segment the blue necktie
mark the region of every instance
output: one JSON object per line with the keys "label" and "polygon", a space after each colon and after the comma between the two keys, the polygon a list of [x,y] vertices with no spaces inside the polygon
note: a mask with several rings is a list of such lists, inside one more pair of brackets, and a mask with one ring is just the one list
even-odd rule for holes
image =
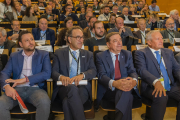
{"label": "blue necktie", "polygon": [[[70,74],[70,78],[71,78],[77,75],[77,64],[76,59],[77,61],[76,51],[73,51],[72,53],[74,57],[72,57],[72,60]],[[76,60],[74,58],[75,56]]]}
{"label": "blue necktie", "polygon": [[164,65],[161,59],[161,57],[159,53],[159,51],[155,51],[156,56],[158,63],[160,67],[160,69],[162,73],[164,80],[164,86],[167,91],[170,91],[171,86],[170,88],[170,86],[168,74]]}

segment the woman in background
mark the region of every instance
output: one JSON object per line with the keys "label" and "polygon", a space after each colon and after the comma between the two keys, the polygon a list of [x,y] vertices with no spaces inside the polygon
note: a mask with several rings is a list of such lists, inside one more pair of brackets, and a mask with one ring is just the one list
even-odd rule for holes
{"label": "woman in background", "polygon": [[162,28],[162,23],[159,19],[159,18],[156,14],[152,13],[154,14],[150,14],[146,22],[146,28],[151,28],[149,29],[154,30],[156,28]]}

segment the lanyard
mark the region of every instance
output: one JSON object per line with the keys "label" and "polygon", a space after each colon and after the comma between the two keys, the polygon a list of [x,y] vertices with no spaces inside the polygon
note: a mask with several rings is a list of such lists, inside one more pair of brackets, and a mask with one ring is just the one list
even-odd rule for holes
{"label": "lanyard", "polygon": [[[104,15],[106,14],[103,14],[107,21],[108,21],[108,18],[110,17],[106,18],[108,17]],[[109,16],[109,14],[107,15]]]}
{"label": "lanyard", "polygon": [[146,38],[142,32],[141,33],[141,34],[144,38],[145,40]]}
{"label": "lanyard", "polygon": [[79,56],[77,60],[76,58],[72,53],[70,49],[69,48],[70,53],[73,58],[77,63],[77,76],[78,74],[79,62]]}
{"label": "lanyard", "polygon": [[166,29],[166,30],[170,35],[173,39],[175,37],[173,36],[175,34],[173,32],[173,35]]}
{"label": "lanyard", "polygon": [[[40,36],[41,41],[43,37],[44,38],[46,34],[46,31],[44,34]],[[41,33],[40,32],[40,34],[41,34]]]}

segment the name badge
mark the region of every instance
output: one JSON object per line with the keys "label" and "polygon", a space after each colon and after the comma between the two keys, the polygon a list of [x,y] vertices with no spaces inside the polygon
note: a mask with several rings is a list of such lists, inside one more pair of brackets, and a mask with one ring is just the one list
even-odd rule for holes
{"label": "name badge", "polygon": [[164,82],[164,78],[162,77],[160,78],[159,79],[159,80],[164,88],[166,92],[168,90],[165,89]]}
{"label": "name badge", "polygon": [[5,49],[0,49],[0,54],[2,54],[4,50]]}

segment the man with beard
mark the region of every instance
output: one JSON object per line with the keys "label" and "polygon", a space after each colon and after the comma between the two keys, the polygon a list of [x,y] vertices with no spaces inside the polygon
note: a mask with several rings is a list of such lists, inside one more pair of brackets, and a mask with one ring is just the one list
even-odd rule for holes
{"label": "man with beard", "polygon": [[89,11],[88,11],[85,16],[86,20],[84,20],[80,21],[79,26],[83,29],[87,27],[88,26],[90,25],[88,25],[89,21],[89,18],[93,16],[93,12]]}
{"label": "man with beard", "polygon": [[96,21],[95,23],[94,21],[93,28],[95,32],[95,37],[92,37],[86,40],[84,44],[86,46],[88,46],[89,50],[90,51],[94,52],[93,51],[94,46],[102,45],[106,45],[105,36],[105,31],[103,23],[100,21]]}
{"label": "man with beard", "polygon": [[85,40],[91,37],[94,37],[95,36],[94,33],[93,25],[95,21],[96,23],[97,19],[94,15],[93,17],[90,17],[89,20],[88,25],[89,23],[89,27],[86,27],[83,32],[84,34],[84,36]]}
{"label": "man with beard", "polygon": [[[48,120],[49,115],[50,111],[50,100],[45,90],[42,90],[46,88],[46,83],[45,85],[46,80],[50,78],[51,74],[51,65],[48,52],[36,49],[35,48],[35,43],[33,35],[30,32],[26,31],[22,31],[19,36],[18,41],[19,45],[24,49],[20,51],[12,53],[3,71],[1,71],[0,76],[0,80],[1,88],[6,91],[5,92],[0,98],[0,105],[1,105],[0,109],[0,113],[1,119],[5,120],[9,120],[11,119],[10,112],[13,108],[14,107],[18,105],[17,96],[17,92],[25,103],[26,102],[33,104],[36,108],[36,120]],[[13,84],[11,88],[10,83],[14,83]],[[10,79],[11,75],[13,75],[12,79]]]}
{"label": "man with beard", "polygon": [[166,29],[166,30],[161,31],[161,33],[164,39],[169,39],[171,44],[174,44],[174,38],[180,38],[180,33],[176,31],[174,31],[174,26],[175,24],[173,19],[169,18],[170,19],[166,20],[166,25],[165,23]]}
{"label": "man with beard", "polygon": [[99,14],[98,20],[101,21],[109,21],[110,15],[110,10],[109,6],[105,6],[104,11],[104,13],[100,15]]}

